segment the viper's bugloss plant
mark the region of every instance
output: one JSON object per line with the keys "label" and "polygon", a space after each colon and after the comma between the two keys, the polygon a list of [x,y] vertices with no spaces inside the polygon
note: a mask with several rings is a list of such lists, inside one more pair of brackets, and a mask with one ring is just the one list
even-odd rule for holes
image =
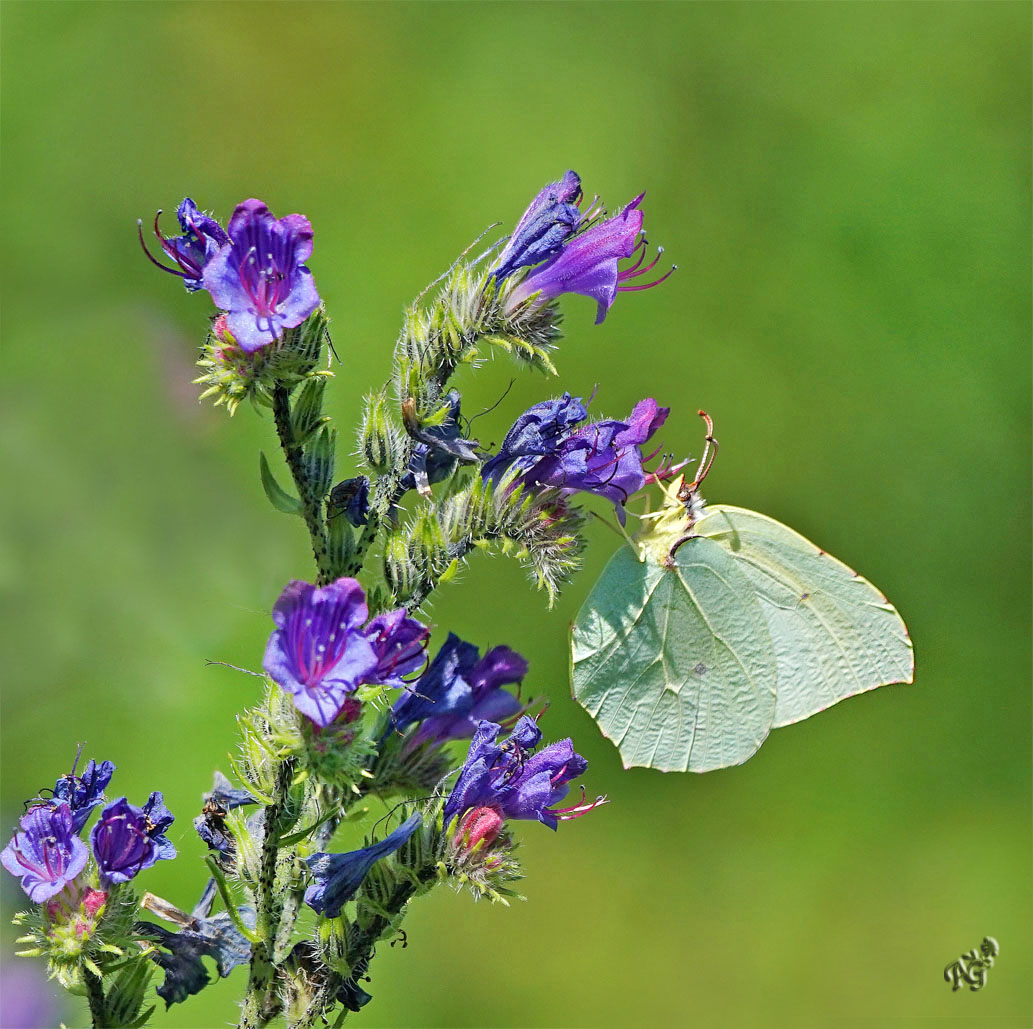
{"label": "viper's bugloss plant", "polygon": [[[406,310],[388,385],[367,395],[357,436],[359,467],[338,471],[336,430],[324,409],[324,393],[333,377],[328,319],[308,266],[314,239],[309,219],[295,213],[279,219],[257,198],[239,203],[225,225],[186,198],[176,211],[182,234],[167,238],[153,222],[162,260],[145,249],[151,261],[215,303],[199,360],[201,392],[233,413],[245,398],[271,420],[290,483],[261,455],[261,482],[271,505],[305,523],[316,568],[311,580],[294,578],[268,603],[272,620],[252,706],[239,716],[240,739],[229,777],[219,770],[192,823],[208,852],[198,875],[199,901],[188,912],[139,889],[157,861],[177,858],[166,832],[174,819],[157,791],[141,806],[106,794],[116,768],[107,760],[58,777],[53,790],[32,800],[1,857],[35,907],[19,916],[26,953],[44,957],[62,984],[87,995],[95,1026],[144,1025],[151,977],[164,1004],[182,1003],[209,983],[208,957],[221,977],[247,965],[239,1025],[257,1029],[282,1016],[295,1029],[344,1019],[372,999],[366,989],[377,944],[398,934],[411,901],[443,884],[503,904],[517,895],[516,823],[537,821],[550,828],[596,809],[606,798],[567,800],[588,767],[570,739],[546,744],[524,687],[530,661],[500,641],[468,641],[430,621],[428,600],[476,551],[514,555],[551,599],[576,570],[585,544],[583,502],[608,501],[623,526],[630,499],[678,470],[665,457],[648,473],[669,409],[645,398],[623,420],[589,416],[588,403],[564,391],[520,413],[494,454],[473,436],[452,376],[497,349],[546,374],[554,374],[563,293],[591,296],[601,323],[620,291],[647,289],[669,276],[638,284],[657,262],[647,263],[641,195],[609,218],[598,199],[583,208],[581,179],[570,171],[537,193],[509,236],[473,260],[464,254]],[[374,805],[383,812],[358,846],[347,830]]]}

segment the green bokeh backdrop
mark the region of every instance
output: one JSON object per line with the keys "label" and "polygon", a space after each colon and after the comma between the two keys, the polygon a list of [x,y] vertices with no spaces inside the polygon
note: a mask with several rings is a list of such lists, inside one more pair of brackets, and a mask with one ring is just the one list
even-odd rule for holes
{"label": "green bokeh backdrop", "polygon": [[[513,414],[555,389],[598,390],[597,409],[618,416],[645,394],[673,406],[664,444],[699,452],[699,406],[714,414],[722,447],[707,495],[785,520],[877,583],[906,616],[917,650],[917,683],[860,697],[773,736],[747,765],[701,777],[621,770],[619,759],[567,692],[566,627],[617,540],[597,525],[585,568],[551,613],[514,565],[481,558],[433,603],[434,624],[484,644],[505,642],[532,656],[531,686],[554,701],[545,723],[553,737],[570,734],[590,761],[589,790],[609,793],[613,804],[555,833],[523,825],[527,904],[495,908],[440,890],[411,910],[408,949],[382,947],[362,1024],[373,1026],[569,1026],[873,1024],[928,1025],[931,1017],[1028,1026],[1033,1010],[1030,640],[1030,5],[1022,3],[428,5],[5,3],[3,22],[4,295],[3,400],[3,825],[12,826],[23,800],[68,767],[77,740],[118,764],[118,784],[136,801],[160,787],[178,818],[172,834],[182,856],[147,873],[142,885],[188,908],[202,885],[201,848],[189,827],[203,791],[233,745],[234,713],[255,699],[255,680],[203,664],[207,657],[257,667],[273,601],[286,580],[311,573],[303,526],[269,509],[258,482],[257,450],[273,450],[271,425],[243,408],[235,418],[196,403],[191,364],[211,307],[147,265],[136,246],[134,221],[189,195],[224,216],[248,195],[309,216],[317,231],[313,267],[343,360],[328,405],[347,433],[366,388],[385,379],[402,306],[491,220],[514,221],[534,189],[571,166],[614,206],[647,188],[647,227],[681,268],[661,289],[621,298],[602,328],[589,301],[571,298],[557,384],[519,373],[501,358],[464,382],[467,412],[492,405],[516,373],[513,391],[477,425],[482,440],[499,440]],[[242,972],[153,1023],[196,1028],[234,1022]],[[983,992],[951,994],[941,969],[990,933],[1002,952]],[[5,911],[21,896],[5,874]],[[85,1024],[74,1000],[61,1017]]]}

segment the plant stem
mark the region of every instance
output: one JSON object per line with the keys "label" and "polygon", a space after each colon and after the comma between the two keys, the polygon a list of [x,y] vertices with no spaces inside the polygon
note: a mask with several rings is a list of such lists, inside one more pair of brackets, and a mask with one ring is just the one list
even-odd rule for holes
{"label": "plant stem", "polygon": [[302,504],[302,513],[311,538],[312,549],[318,572],[318,585],[323,586],[333,581],[334,575],[322,507],[324,497],[314,495],[314,490],[306,471],[302,447],[295,442],[290,405],[290,389],[279,383],[273,390],[273,409],[278,438]]}
{"label": "plant stem", "polygon": [[91,971],[84,967],[82,973],[94,1029],[101,1029],[108,1026],[107,1011],[102,980]]}
{"label": "plant stem", "polygon": [[263,841],[259,877],[255,893],[257,942],[252,944],[249,980],[239,1029],[262,1029],[276,1013],[276,1003],[271,997],[275,968],[273,962],[273,945],[279,931],[283,900],[276,888],[276,876],[279,853],[279,841],[283,831],[284,813],[293,776],[294,760],[288,759],[279,765],[271,804],[265,808]]}

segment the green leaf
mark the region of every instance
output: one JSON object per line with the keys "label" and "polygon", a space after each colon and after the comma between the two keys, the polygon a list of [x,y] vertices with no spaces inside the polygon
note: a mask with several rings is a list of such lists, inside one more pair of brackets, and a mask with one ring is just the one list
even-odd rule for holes
{"label": "green leaf", "polygon": [[911,643],[898,613],[871,584],[793,531],[767,517],[735,507],[709,506],[673,555],[651,544],[621,549],[607,565],[572,626],[572,692],[619,748],[626,767],[643,766],[667,770],[706,771],[744,762],[759,748],[770,729],[807,718],[844,698],[892,682],[911,682],[913,674]]}
{"label": "green leaf", "polygon": [[267,497],[272,505],[278,510],[284,513],[300,515],[303,511],[300,499],[288,493],[280,487],[272,473],[264,453],[260,452],[260,473],[263,487]]}

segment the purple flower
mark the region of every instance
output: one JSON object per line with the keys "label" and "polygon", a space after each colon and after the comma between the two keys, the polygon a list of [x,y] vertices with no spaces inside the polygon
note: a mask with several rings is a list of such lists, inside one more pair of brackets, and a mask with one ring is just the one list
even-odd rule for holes
{"label": "purple flower", "polygon": [[184,235],[171,238],[164,237],[158,226],[158,220],[162,212],[158,210],[154,222],[154,232],[163,251],[179,268],[174,268],[166,266],[154,258],[147,249],[143,238],[142,223],[138,222],[139,238],[145,254],[160,269],[183,278],[186,289],[191,292],[199,290],[204,286],[203,275],[206,265],[218,250],[230,243],[230,238],[215,219],[201,212],[190,198],[185,198],[178,207],[177,216]]}
{"label": "purple flower", "polygon": [[[659,279],[646,284],[624,285],[627,281],[652,271],[663,251],[661,247],[653,262],[643,268],[647,245],[642,235],[643,212],[638,207],[645,194],[641,194],[614,217],[588,227],[565,243],[560,251],[544,263],[533,269],[513,290],[509,302],[511,309],[538,293],[537,303],[544,303],[566,293],[575,293],[595,299],[598,305],[596,325],[604,320],[618,292],[648,289],[663,281],[673,272],[674,267]],[[637,262],[629,268],[619,269],[619,261],[633,257],[637,249],[642,251]]]}
{"label": "purple flower", "polygon": [[250,199],[238,205],[228,225],[228,234],[232,245],[221,248],[205,266],[203,279],[217,306],[227,311],[227,325],[238,345],[246,352],[253,352],[280,338],[285,330],[301,324],[319,305],[319,297],[311,273],[304,263],[311,256],[313,233],[308,219],[295,213],[277,221],[264,203],[256,199]]}
{"label": "purple flower", "polygon": [[580,178],[574,171],[567,171],[561,181],[546,185],[530,204],[518,223],[494,270],[496,284],[521,267],[536,264],[555,254],[578,227],[581,215],[577,205],[582,197]]}
{"label": "purple flower", "polygon": [[[487,461],[482,470],[483,477],[497,479],[512,467],[523,472],[512,484],[529,488],[546,487],[558,490],[561,498],[580,491],[605,497],[614,502],[619,520],[624,521],[624,505],[631,496],[650,480],[643,468],[642,446],[663,425],[669,411],[650,398],[640,401],[626,421],[599,420],[576,428],[576,414],[584,411],[579,399],[565,394],[563,398],[537,405],[520,417],[504,441],[499,454]],[[550,431],[521,445],[521,440],[533,436],[535,412],[546,412],[541,421]]]}
{"label": "purple flower", "polygon": [[0,855],[0,865],[20,879],[22,888],[34,903],[41,903],[56,895],[84,869],[88,856],[87,846],[75,835],[72,811],[66,802],[52,806],[44,804],[31,807],[20,819],[19,829]]}
{"label": "purple flower", "polygon": [[355,579],[342,578],[322,589],[296,579],[287,586],[274,606],[273,618],[278,628],[270,635],[262,665],[270,677],[293,696],[296,707],[317,725],[324,728],[334,720],[343,707],[347,695],[374,674],[380,658],[362,631],[368,612],[363,589]]}
{"label": "purple flower", "polygon": [[[533,754],[543,735],[532,718],[523,716],[505,742],[498,742],[502,726],[488,721],[479,724],[457,782],[444,807],[445,826],[461,816],[461,824],[470,832],[476,825],[481,836],[497,835],[500,822],[487,816],[483,808],[504,819],[537,820],[555,830],[559,821],[576,817],[604,802],[605,798],[563,809],[555,807],[567,794],[570,781],[584,773],[588,762],[574,751],[570,738],[550,745]],[[478,811],[477,817],[470,816],[470,811]]]}
{"label": "purple flower", "polygon": [[158,859],[172,859],[177,855],[174,845],[164,837],[164,831],[174,819],[165,806],[160,792],[153,791],[143,809],[131,804],[123,797],[104,808],[90,836],[94,857],[98,865],[102,885],[127,882],[144,869],[153,866]]}
{"label": "purple flower", "polygon": [[69,806],[73,817],[73,831],[77,834],[81,831],[94,807],[102,802],[104,790],[110,781],[116,766],[110,761],[104,761],[99,765],[92,758],[86,767],[82,776],[76,776],[74,765],[72,772],[59,778],[56,783],[53,792],[53,802],[64,802]]}
{"label": "purple flower", "polygon": [[363,633],[372,646],[377,658],[377,666],[366,681],[390,687],[403,687],[405,683],[404,677],[422,668],[429,632],[428,628],[418,621],[408,617],[404,608],[378,616],[369,622]]}
{"label": "purple flower", "polygon": [[481,658],[477,649],[451,632],[426,671],[407,694],[394,705],[394,725],[399,731],[415,723],[422,723],[410,741],[410,747],[429,742],[436,744],[472,736],[481,720],[506,721],[522,711],[521,701],[501,687],[522,681],[527,671],[527,662],[522,656],[504,646],[496,647]]}
{"label": "purple flower", "polygon": [[304,901],[318,913],[332,918],[338,916],[344,903],[357,892],[370,868],[379,860],[397,850],[413,833],[421,823],[421,815],[415,814],[379,843],[355,851],[339,854],[317,853],[306,859],[306,863],[313,876],[313,883],[305,890]]}

